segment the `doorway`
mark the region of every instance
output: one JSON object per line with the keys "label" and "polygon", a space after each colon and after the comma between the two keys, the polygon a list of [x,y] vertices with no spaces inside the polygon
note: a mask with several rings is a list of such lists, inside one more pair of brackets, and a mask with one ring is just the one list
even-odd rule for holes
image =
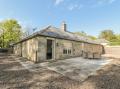
{"label": "doorway", "polygon": [[46,57],[47,55],[47,60],[53,59],[53,40],[48,39],[47,42],[47,54]]}

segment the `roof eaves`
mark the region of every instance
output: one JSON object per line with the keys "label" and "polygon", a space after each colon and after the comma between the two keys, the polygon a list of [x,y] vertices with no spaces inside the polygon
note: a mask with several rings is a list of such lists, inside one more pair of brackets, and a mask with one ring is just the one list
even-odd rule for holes
{"label": "roof eaves", "polygon": [[51,27],[51,25],[48,26],[42,29],[41,30],[34,33],[33,34],[26,37],[20,40],[20,41],[13,44],[14,45],[24,41],[30,39],[39,35],[42,31],[47,29]]}

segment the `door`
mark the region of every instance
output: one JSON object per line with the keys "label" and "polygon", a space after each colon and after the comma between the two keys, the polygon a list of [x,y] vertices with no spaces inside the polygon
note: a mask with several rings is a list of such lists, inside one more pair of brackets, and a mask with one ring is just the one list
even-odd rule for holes
{"label": "door", "polygon": [[49,39],[47,41],[47,54],[46,57],[47,55],[47,60],[53,59],[53,41]]}

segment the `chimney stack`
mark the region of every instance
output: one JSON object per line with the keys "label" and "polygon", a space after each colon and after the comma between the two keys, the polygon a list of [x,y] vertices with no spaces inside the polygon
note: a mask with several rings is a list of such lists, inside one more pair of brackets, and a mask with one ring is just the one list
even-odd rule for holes
{"label": "chimney stack", "polygon": [[67,31],[67,24],[63,21],[61,25],[61,30],[63,31]]}

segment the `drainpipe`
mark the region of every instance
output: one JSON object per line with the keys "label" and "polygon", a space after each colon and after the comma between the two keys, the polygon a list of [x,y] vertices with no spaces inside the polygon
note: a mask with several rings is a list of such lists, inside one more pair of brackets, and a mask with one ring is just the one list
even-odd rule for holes
{"label": "drainpipe", "polygon": [[36,58],[35,63],[39,62],[38,61],[38,54],[37,56],[38,51],[36,49]]}

